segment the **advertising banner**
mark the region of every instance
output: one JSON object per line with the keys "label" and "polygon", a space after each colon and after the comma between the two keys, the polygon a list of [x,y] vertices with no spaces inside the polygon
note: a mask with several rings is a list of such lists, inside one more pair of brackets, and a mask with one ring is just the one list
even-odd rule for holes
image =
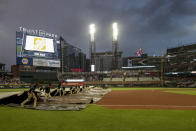
{"label": "advertising banner", "polygon": [[60,66],[60,60],[53,60],[39,59],[33,59],[33,66],[37,66],[50,67],[55,67],[59,68]]}
{"label": "advertising banner", "polygon": [[33,63],[33,59],[32,58],[18,57],[17,58],[17,65],[31,65],[32,67]]}

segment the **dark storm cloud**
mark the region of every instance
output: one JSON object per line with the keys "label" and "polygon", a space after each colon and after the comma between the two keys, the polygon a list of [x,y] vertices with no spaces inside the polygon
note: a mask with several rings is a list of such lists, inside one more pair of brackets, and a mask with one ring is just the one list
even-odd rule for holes
{"label": "dark storm cloud", "polygon": [[[170,46],[174,45],[173,46],[177,44],[176,41],[184,41],[185,43],[191,41],[195,41],[194,37],[193,36],[186,39],[186,37],[190,36],[196,31],[194,30],[189,30],[194,26],[196,11],[196,3],[195,1],[187,0],[149,0],[142,8],[132,7],[125,10],[124,9],[124,14],[129,14],[125,16],[128,17],[132,17],[132,18],[129,23],[133,22],[134,27],[130,26],[128,28],[126,31],[127,33],[131,33],[132,38],[133,36],[132,42],[135,42],[133,46],[136,45],[144,48],[147,52],[152,54],[157,52],[164,51],[166,47]],[[124,49],[126,47],[126,43]]]}
{"label": "dark storm cloud", "polygon": [[134,54],[139,47],[143,48],[146,53],[159,55],[161,51],[165,51],[168,46],[176,46],[181,41],[185,43],[192,41],[196,41],[194,35],[196,32],[196,4],[195,0],[120,0],[19,0],[15,1],[11,0],[0,0],[0,62],[4,62],[7,64],[15,64],[15,32],[19,26],[23,26],[27,28],[36,29],[40,29],[63,36],[67,41],[78,47],[82,48],[84,52],[88,54],[88,41],[89,43],[88,26],[91,23],[95,23],[97,27],[96,37],[97,49],[99,51],[111,50],[112,46],[111,41],[112,38],[111,33],[111,24],[115,21],[119,23],[120,32],[119,35],[119,45],[125,56],[129,56]]}
{"label": "dark storm cloud", "polygon": [[189,0],[151,0],[141,11],[140,15],[141,15],[147,20],[146,23],[151,26],[147,26],[153,29],[152,30],[156,32],[161,33],[167,32],[174,31],[180,27],[177,24],[176,26],[176,21],[180,19],[181,20],[183,20],[185,16],[195,16],[196,12],[196,3]]}
{"label": "dark storm cloud", "polygon": [[[196,4],[195,1],[187,0],[153,0],[139,1],[141,2],[135,1],[127,1],[125,0],[121,2],[117,1],[110,1],[105,2],[95,1],[89,3],[89,7],[92,11],[94,9],[93,13],[97,15],[99,20],[102,25],[107,25],[114,21],[118,21],[122,26],[120,34],[120,43],[123,50],[128,50],[124,52],[127,56],[127,52],[133,52],[133,50],[128,49],[128,47],[135,49],[141,47],[148,49],[148,53],[156,53],[161,51],[154,51],[153,46],[157,48],[162,48],[163,44],[158,43],[165,43],[165,49],[169,45],[171,41],[176,39],[181,40],[185,40],[180,38],[187,36],[192,33],[189,29],[193,24],[191,21],[195,20],[196,8],[195,9]],[[150,49],[149,45],[152,46]]]}

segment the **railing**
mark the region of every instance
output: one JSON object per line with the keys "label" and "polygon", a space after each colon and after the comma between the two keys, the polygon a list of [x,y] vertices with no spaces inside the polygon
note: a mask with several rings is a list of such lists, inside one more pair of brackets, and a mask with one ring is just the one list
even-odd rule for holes
{"label": "railing", "polygon": [[101,82],[97,81],[94,81],[90,82],[86,82],[83,84],[88,85],[154,85],[152,84],[156,85],[160,85],[161,83],[161,81],[123,81],[125,82],[121,81],[99,81]]}

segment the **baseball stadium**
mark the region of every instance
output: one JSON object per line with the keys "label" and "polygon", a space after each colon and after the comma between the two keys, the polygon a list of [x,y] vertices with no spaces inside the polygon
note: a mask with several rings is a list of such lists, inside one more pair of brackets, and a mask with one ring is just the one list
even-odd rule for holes
{"label": "baseball stadium", "polygon": [[89,60],[80,48],[74,46],[68,42],[61,36],[41,30],[33,30],[21,27],[16,32],[16,65],[11,66],[11,72],[5,72],[5,64],[0,63],[0,125],[2,131],[40,131],[44,130],[51,131],[57,130],[84,131],[143,131],[163,131],[167,130],[182,131],[192,131],[196,129],[196,66],[195,62],[196,52],[196,44],[193,43],[179,47],[169,48],[164,56],[149,56],[143,52],[142,47],[137,51],[135,56],[131,56],[122,58],[122,52],[118,50],[117,23],[113,23],[113,28],[114,34],[112,42],[112,51],[100,52],[96,52],[96,45],[94,37],[95,25],[90,25]]}

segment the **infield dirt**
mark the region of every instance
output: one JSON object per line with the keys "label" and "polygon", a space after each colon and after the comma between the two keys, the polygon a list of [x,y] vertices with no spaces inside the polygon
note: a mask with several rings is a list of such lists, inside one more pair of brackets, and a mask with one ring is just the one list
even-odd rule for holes
{"label": "infield dirt", "polygon": [[196,96],[193,95],[179,94],[164,92],[168,90],[128,90],[124,91],[113,91],[105,95],[101,100],[96,103],[97,104],[104,107],[112,109],[170,109],[189,110],[196,110]]}

